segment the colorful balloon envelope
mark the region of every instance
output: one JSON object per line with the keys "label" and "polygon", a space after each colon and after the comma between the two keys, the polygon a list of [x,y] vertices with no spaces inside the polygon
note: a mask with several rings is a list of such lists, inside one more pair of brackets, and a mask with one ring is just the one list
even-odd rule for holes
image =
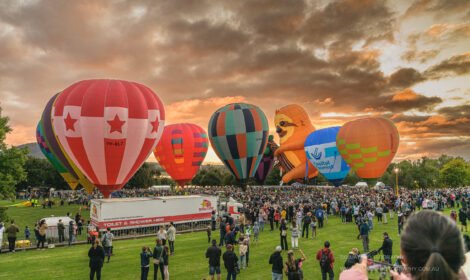
{"label": "colorful balloon envelope", "polygon": [[261,160],[267,144],[269,126],[265,115],[260,108],[254,105],[242,103],[229,104],[217,110],[211,117],[208,128],[210,141],[213,148],[218,156],[234,176],[244,185],[244,180],[253,177]]}
{"label": "colorful balloon envelope", "polygon": [[124,185],[135,173],[154,149],[163,131],[165,116],[162,102],[152,90],[143,85],[133,82],[118,80],[86,80],[75,83],[64,90],[57,98],[54,104],[53,119],[53,127],[59,142],[71,159],[86,176],[100,191],[105,197],[109,197],[112,192],[121,189]]}
{"label": "colorful balloon envelope", "polygon": [[269,135],[267,145],[257,170],[255,174],[255,178],[258,183],[263,184],[272,169],[274,162],[274,152],[278,147],[278,145],[274,142],[273,137],[272,135]]}
{"label": "colorful balloon envelope", "polygon": [[207,153],[208,147],[208,140],[207,133],[200,127],[198,125],[186,123],[182,123],[165,126],[162,136],[154,151],[155,156],[158,162],[175,181],[181,186],[186,185],[197,173]]}
{"label": "colorful balloon envelope", "polygon": [[[69,156],[65,153],[63,148],[56,138],[53,128],[52,123],[52,113],[53,105],[56,99],[59,94],[55,94],[47,103],[42,115],[40,123],[42,124],[42,138],[49,149],[52,155],[63,165],[70,175],[78,181],[81,186],[85,189],[87,193],[91,194],[93,192],[94,186],[85,176],[71,160]],[[70,178],[65,178],[67,182],[69,180],[74,180]]]}
{"label": "colorful balloon envelope", "polygon": [[369,179],[375,179],[381,177],[394,157],[398,148],[399,142],[399,134],[397,129],[393,123],[389,120],[381,117],[370,117],[351,121],[343,125],[339,131],[336,142],[340,153],[344,159],[360,178]]}
{"label": "colorful balloon envelope", "polygon": [[52,165],[59,173],[72,190],[75,190],[79,183],[77,177],[68,172],[68,171],[58,159],[51,150],[48,145],[45,139],[44,134],[42,122],[40,121],[37,126],[36,133],[36,139],[39,147],[41,151],[48,160]]}
{"label": "colorful balloon envelope", "polygon": [[326,179],[336,186],[339,186],[349,172],[350,168],[340,155],[336,145],[336,140],[340,127],[331,127],[318,130],[311,133],[307,138],[304,145],[305,151],[308,159]]}

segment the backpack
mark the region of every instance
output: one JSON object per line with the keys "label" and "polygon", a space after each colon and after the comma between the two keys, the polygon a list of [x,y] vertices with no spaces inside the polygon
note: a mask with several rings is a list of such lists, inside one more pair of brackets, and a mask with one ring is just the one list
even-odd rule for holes
{"label": "backpack", "polygon": [[320,261],[320,265],[322,269],[329,270],[330,268],[330,260],[329,256],[330,254],[330,250],[329,250],[325,253],[326,252],[322,250],[321,255]]}
{"label": "backpack", "polygon": [[304,221],[304,223],[309,224],[311,223],[311,217],[309,216],[305,216]]}
{"label": "backpack", "polygon": [[324,215],[323,211],[319,211],[317,215],[318,218],[321,219],[323,218],[323,213]]}

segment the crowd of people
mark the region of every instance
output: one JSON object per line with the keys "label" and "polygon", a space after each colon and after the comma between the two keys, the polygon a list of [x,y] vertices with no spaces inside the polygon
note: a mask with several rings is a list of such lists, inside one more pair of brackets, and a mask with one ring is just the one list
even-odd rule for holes
{"label": "crowd of people", "polygon": [[[366,256],[360,255],[358,248],[352,248],[339,279],[367,279],[367,258],[382,251],[385,265],[392,267],[410,267],[410,264],[426,267],[434,263],[440,267],[445,263],[449,266],[443,267],[450,279],[460,272],[461,262],[459,253],[457,257],[447,259],[447,243],[442,241],[445,235],[429,235],[429,239],[418,243],[424,245],[435,244],[429,248],[423,247],[422,255],[416,256],[413,250],[406,250],[417,235],[444,227],[452,229],[457,241],[451,247],[459,252],[462,238],[461,230],[467,232],[467,220],[470,216],[470,206],[468,200],[470,189],[401,190],[398,197],[393,190],[354,187],[324,188],[306,186],[302,187],[252,187],[243,192],[236,187],[223,186],[207,188],[197,187],[180,190],[122,190],[119,196],[132,197],[141,197],[200,194],[226,196],[243,203],[243,212],[237,220],[230,216],[220,217],[213,215],[213,222],[207,231],[208,240],[211,244],[204,255],[208,258],[210,279],[220,279],[222,272],[222,261],[227,275],[227,279],[236,279],[237,275],[249,267],[251,245],[258,242],[262,231],[279,231],[279,244],[268,261],[272,266],[272,279],[283,279],[283,274],[289,279],[310,279],[303,275],[302,264],[308,257],[299,248],[299,239],[318,239],[318,233],[326,226],[329,217],[338,216],[342,223],[351,225],[351,229],[357,230],[357,236],[362,242],[362,251]],[[162,279],[169,279],[168,265],[170,257],[174,252],[176,228],[172,225],[168,228],[161,227],[157,234],[156,244],[154,248],[143,247],[141,253],[141,279],[147,279],[152,261],[154,269],[154,279],[158,279],[158,269]],[[90,279],[100,278],[102,265],[112,257],[113,232],[109,229],[99,238],[89,235],[94,229],[90,224],[84,226],[84,221],[78,213],[75,222],[68,226],[73,236],[81,233],[83,227],[89,236],[88,240],[92,245],[88,254],[90,261]],[[392,259],[393,242],[390,233],[383,233],[383,245],[376,252],[369,249],[369,234],[379,222],[386,224],[392,221],[397,222],[404,258]],[[335,258],[330,241],[324,241],[324,246],[312,258],[318,261],[323,279],[334,279]],[[82,192],[59,192],[55,194],[61,201],[73,201],[73,203],[86,204],[93,198],[100,198],[98,193],[88,195]],[[44,248],[45,236],[40,234],[48,227],[41,220],[34,228],[38,248]],[[19,228],[13,223],[8,227],[0,225],[0,233],[7,232],[9,242],[19,232]],[[420,273],[413,271],[394,277],[403,277],[398,279],[431,279],[415,277]],[[67,229],[66,225],[58,226],[59,234],[59,241],[66,242],[63,231]],[[447,207],[453,209],[449,218],[437,212]],[[218,240],[210,236],[217,226],[219,233]],[[429,220],[428,224],[418,223],[416,217],[420,217],[422,221]],[[424,209],[436,211],[421,211],[416,214],[412,213]],[[410,258],[420,259],[413,263]],[[282,252],[288,252],[283,259]]]}

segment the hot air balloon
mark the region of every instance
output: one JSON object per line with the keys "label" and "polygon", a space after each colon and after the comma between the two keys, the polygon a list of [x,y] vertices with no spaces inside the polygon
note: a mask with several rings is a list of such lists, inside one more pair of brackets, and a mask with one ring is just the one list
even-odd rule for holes
{"label": "hot air balloon", "polygon": [[269,126],[265,114],[257,106],[244,103],[233,103],[225,106],[217,110],[211,117],[208,128],[210,142],[217,155],[234,176],[241,182],[242,187],[245,187],[245,180],[253,177],[262,158],[267,143]]}
{"label": "hot air balloon", "polygon": [[344,161],[339,152],[336,145],[336,140],[340,127],[331,127],[317,130],[311,133],[307,138],[304,145],[306,154],[309,160],[325,178],[336,186],[339,186],[347,175],[350,169],[346,162]]}
{"label": "hot air balloon", "polygon": [[274,142],[273,135],[269,135],[267,145],[257,170],[255,174],[255,178],[258,183],[263,184],[264,184],[265,181],[268,175],[272,169],[274,162],[274,152],[278,147],[276,143]]}
{"label": "hot air balloon", "polygon": [[186,123],[182,123],[165,126],[162,136],[154,151],[155,156],[158,162],[175,181],[181,186],[186,185],[197,173],[206,155],[208,148],[208,140],[207,133],[200,127],[198,125]]}
{"label": "hot air balloon", "polygon": [[78,184],[78,179],[67,170],[53,153],[49,147],[45,139],[44,135],[42,122],[40,121],[37,126],[36,135],[36,139],[39,147],[41,151],[44,155],[49,161],[52,165],[59,173],[72,190],[75,190]]}
{"label": "hot air balloon", "polygon": [[343,125],[339,131],[336,142],[339,152],[344,159],[360,178],[367,179],[375,179],[381,177],[394,157],[398,148],[399,142],[399,136],[398,131],[394,124],[389,120],[381,117],[368,117],[351,121]]}
{"label": "hot air balloon", "polygon": [[[318,175],[318,172],[314,166],[307,160],[304,149],[304,144],[308,135],[315,130],[306,111],[299,105],[292,104],[283,107],[276,111],[275,119],[276,131],[280,138],[280,147],[275,151],[275,155],[278,159],[283,170],[287,172],[282,178],[283,183],[287,183],[292,180],[301,179],[305,177],[312,178]],[[307,176],[305,176],[306,170],[307,172]]]}
{"label": "hot air balloon", "polygon": [[94,186],[85,176],[71,160],[67,154],[65,153],[63,148],[57,139],[53,130],[52,121],[52,111],[53,105],[56,99],[59,94],[55,94],[47,103],[42,115],[41,120],[43,132],[43,138],[48,147],[50,151],[55,157],[66,169],[73,177],[77,179],[80,185],[85,189],[87,193],[91,194],[93,192]]}
{"label": "hot air balloon", "polygon": [[112,192],[121,189],[127,181],[131,178],[153,150],[158,142],[163,131],[165,116],[162,102],[152,90],[143,85],[133,82],[118,80],[86,80],[75,83],[64,90],[56,99],[52,118],[54,131],[65,152],[84,174],[100,191],[105,197],[109,197]]}

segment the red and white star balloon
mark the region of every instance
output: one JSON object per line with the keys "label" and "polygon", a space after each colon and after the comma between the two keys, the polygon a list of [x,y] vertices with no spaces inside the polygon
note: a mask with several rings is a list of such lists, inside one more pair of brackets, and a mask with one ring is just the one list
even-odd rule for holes
{"label": "red and white star balloon", "polygon": [[165,117],[163,104],[156,94],[146,86],[133,82],[118,80],[84,80],[76,83],[65,89],[57,98],[55,102],[52,115],[54,132],[64,150],[91,182],[93,182],[106,198],[114,191],[120,189],[129,180],[148,157],[157,144],[163,132]]}

